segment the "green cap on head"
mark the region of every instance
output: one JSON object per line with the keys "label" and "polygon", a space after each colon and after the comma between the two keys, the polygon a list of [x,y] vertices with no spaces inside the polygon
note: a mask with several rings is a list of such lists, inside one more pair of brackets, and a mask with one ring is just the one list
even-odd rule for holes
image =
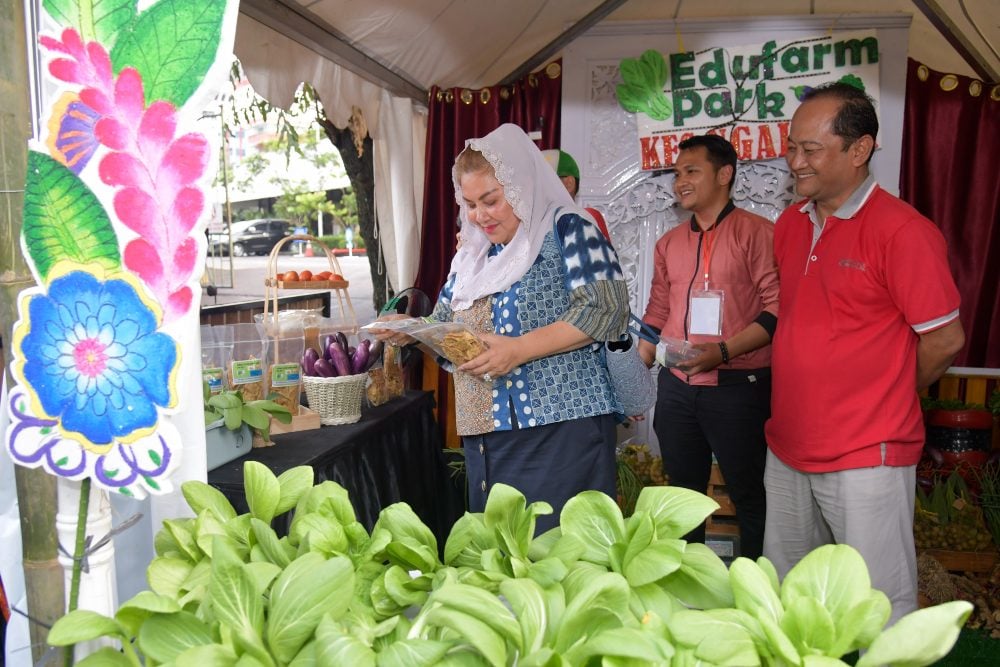
{"label": "green cap on head", "polygon": [[579,180],[580,178],[580,171],[576,162],[572,156],[566,152],[558,149],[543,150],[542,153],[546,160],[553,168],[559,177],[572,176]]}

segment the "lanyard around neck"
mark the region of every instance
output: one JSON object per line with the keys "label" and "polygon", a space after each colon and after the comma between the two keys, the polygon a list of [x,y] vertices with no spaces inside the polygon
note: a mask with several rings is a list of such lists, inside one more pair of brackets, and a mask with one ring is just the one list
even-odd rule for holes
{"label": "lanyard around neck", "polygon": [[714,233],[720,223],[735,207],[731,199],[719,214],[715,222],[710,228],[702,232],[702,264],[704,267],[704,284],[706,291],[709,285],[710,269],[713,248],[716,234]]}
{"label": "lanyard around neck", "polygon": [[704,269],[704,282],[706,291],[709,285],[710,267],[714,237],[713,231],[715,230],[714,224],[713,227],[703,233],[702,256],[702,262]]}

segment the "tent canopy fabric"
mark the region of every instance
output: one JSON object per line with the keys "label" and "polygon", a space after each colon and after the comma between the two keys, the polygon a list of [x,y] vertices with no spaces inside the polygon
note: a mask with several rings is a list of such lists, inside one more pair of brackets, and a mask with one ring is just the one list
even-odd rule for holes
{"label": "tent canopy fabric", "polygon": [[[498,84],[570,28],[604,6],[614,7],[606,21],[678,20],[678,42],[683,43],[683,20],[751,16],[828,15],[833,18],[853,13],[904,13],[913,15],[909,56],[939,71],[977,76],[922,11],[928,6],[940,12],[941,20],[951,25],[972,50],[989,58],[995,72],[1000,66],[996,50],[1000,42],[1000,8],[995,0],[868,0],[761,0],[751,3],[740,0],[714,0],[710,2],[675,0],[507,0],[498,3],[480,0],[369,0],[243,0],[240,11],[265,22],[273,28],[296,33],[294,38],[302,44],[339,40],[425,92],[432,86],[478,88]],[[320,39],[320,33],[308,35],[287,17],[292,13],[326,31],[326,40]],[[272,61],[272,68],[295,66],[287,61]],[[239,45],[236,53],[243,58]]]}

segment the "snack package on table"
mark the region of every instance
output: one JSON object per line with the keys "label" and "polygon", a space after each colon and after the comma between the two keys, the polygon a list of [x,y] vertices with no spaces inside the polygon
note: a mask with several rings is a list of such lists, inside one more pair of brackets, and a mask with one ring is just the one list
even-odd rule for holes
{"label": "snack package on table", "polygon": [[253,324],[240,323],[233,325],[227,333],[231,335],[232,341],[225,341],[232,344],[232,350],[228,372],[229,389],[241,391],[245,402],[266,398],[264,369],[265,343],[261,336],[261,331]]}
{"label": "snack package on table", "polygon": [[208,385],[210,392],[214,394],[224,390],[228,384],[227,373],[231,359],[233,347],[233,337],[225,325],[214,327],[204,324],[201,328],[201,348],[202,378]]}
{"label": "snack package on table", "polygon": [[470,329],[462,323],[428,321],[417,318],[408,318],[395,320],[375,321],[361,328],[365,330],[389,330],[408,334],[431,349],[435,354],[446,359],[457,366],[466,363],[487,349],[486,344]]}
{"label": "snack package on table", "polygon": [[400,349],[396,345],[385,344],[382,350],[382,359],[379,366],[368,371],[369,378],[366,389],[366,396],[370,405],[377,406],[403,395],[405,389],[404,384],[404,377]]}
{"label": "snack package on table", "polygon": [[665,367],[669,368],[676,367],[679,363],[693,360],[703,352],[687,341],[670,337],[661,336],[660,341],[656,347],[655,358],[656,362]]}
{"label": "snack package on table", "polygon": [[286,337],[269,337],[266,341],[267,378],[269,390],[268,395],[273,401],[289,410],[293,416],[298,414],[301,388],[301,371],[300,360],[303,356],[304,340],[300,332],[299,336],[290,335]]}

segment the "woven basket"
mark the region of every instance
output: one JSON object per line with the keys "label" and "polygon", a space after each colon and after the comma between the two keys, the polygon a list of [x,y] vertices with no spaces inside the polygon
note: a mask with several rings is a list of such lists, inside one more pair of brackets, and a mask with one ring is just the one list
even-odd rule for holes
{"label": "woven basket", "polygon": [[303,376],[303,381],[310,408],[320,414],[320,420],[323,425],[335,425],[355,423],[360,420],[362,403],[365,393],[367,372],[355,375],[336,377],[323,377]]}

